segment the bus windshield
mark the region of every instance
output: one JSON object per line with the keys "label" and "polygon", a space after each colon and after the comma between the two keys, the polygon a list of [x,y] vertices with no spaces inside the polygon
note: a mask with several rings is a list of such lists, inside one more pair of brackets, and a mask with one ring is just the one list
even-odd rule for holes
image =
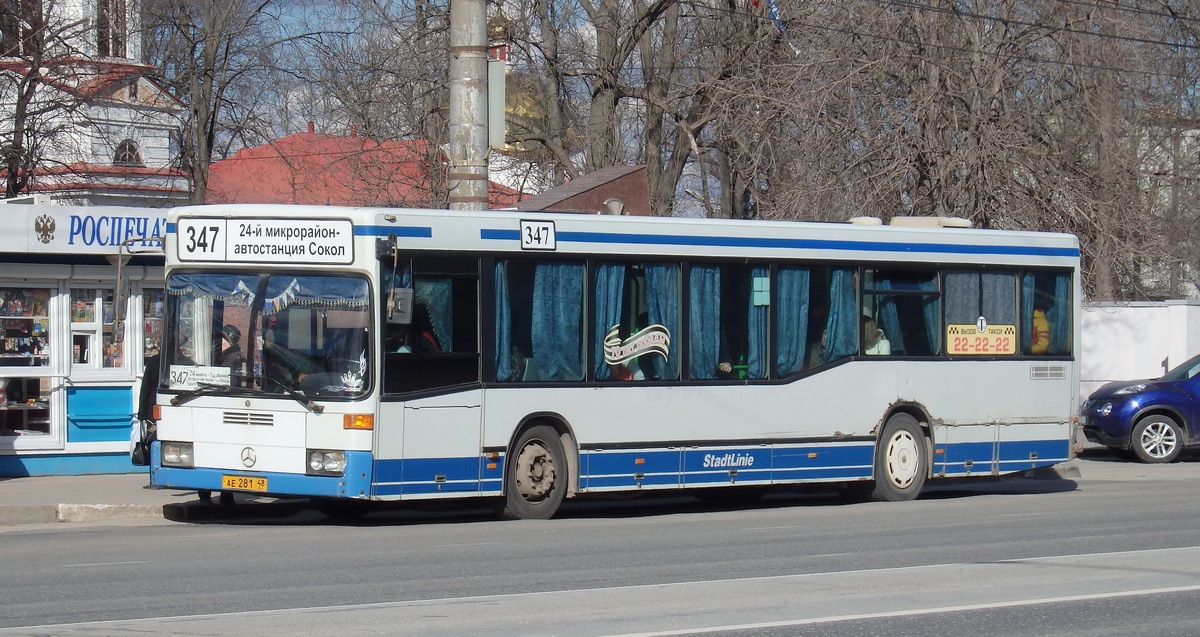
{"label": "bus windshield", "polygon": [[352,398],[365,395],[370,386],[371,350],[368,329],[371,313],[368,281],[356,276],[318,276],[278,273],[179,272],[171,274],[167,281],[168,303],[163,385],[167,390],[254,393]]}

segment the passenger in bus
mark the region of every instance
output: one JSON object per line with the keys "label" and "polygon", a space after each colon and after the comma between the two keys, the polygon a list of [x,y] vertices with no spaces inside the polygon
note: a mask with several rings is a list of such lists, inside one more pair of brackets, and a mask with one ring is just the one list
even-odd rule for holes
{"label": "passenger in bus", "polygon": [[399,353],[440,353],[442,350],[433,330],[429,309],[423,304],[417,304],[414,309],[411,323],[402,326],[397,330],[389,330],[386,340],[388,352]]}
{"label": "passenger in bus", "polygon": [[871,355],[885,356],[891,354],[890,342],[882,330],[877,327],[875,320],[864,314],[861,319],[861,323],[863,346],[864,354]]}
{"label": "passenger in bus", "polygon": [[1050,339],[1050,326],[1045,312],[1047,307],[1046,301],[1039,297],[1035,301],[1031,319],[1031,333],[1030,354],[1044,354],[1048,351]]}
{"label": "passenger in bus", "polygon": [[612,379],[620,381],[638,381],[645,380],[645,376],[636,360],[631,360],[626,363],[609,363]]}
{"label": "passenger in bus", "polygon": [[220,357],[220,366],[237,367],[241,365],[245,362],[245,357],[239,346],[241,335],[240,329],[231,324],[227,324],[222,329],[222,351]]}

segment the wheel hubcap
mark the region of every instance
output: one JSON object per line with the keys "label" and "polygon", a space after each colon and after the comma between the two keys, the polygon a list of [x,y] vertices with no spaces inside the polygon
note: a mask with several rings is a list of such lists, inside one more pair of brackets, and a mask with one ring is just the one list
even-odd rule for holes
{"label": "wheel hubcap", "polygon": [[1143,431],[1141,435],[1141,446],[1148,455],[1155,458],[1162,458],[1168,456],[1174,449],[1177,443],[1175,432],[1170,426],[1162,422],[1151,422]]}
{"label": "wheel hubcap", "polygon": [[515,473],[517,488],[519,492],[525,500],[535,502],[544,499],[553,489],[555,483],[556,473],[553,456],[540,440],[532,440],[521,451],[517,458]]}
{"label": "wheel hubcap", "polygon": [[885,458],[888,479],[895,486],[902,489],[911,486],[918,474],[920,463],[919,446],[911,434],[906,431],[898,431],[888,442]]}

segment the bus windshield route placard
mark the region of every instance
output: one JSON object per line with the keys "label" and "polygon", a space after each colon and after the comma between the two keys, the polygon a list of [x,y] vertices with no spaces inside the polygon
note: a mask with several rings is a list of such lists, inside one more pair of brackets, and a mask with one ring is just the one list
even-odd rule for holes
{"label": "bus windshield route placard", "polygon": [[319,220],[256,218],[233,219],[207,218],[183,218],[178,221],[176,232],[176,245],[179,261],[275,263],[285,260],[321,264],[351,264],[353,260],[353,223],[347,219],[333,219]]}
{"label": "bus windshield route placard", "polygon": [[948,355],[1016,355],[1017,347],[1016,326],[1003,324],[991,325],[982,324],[982,332],[979,324],[948,324],[946,338]]}

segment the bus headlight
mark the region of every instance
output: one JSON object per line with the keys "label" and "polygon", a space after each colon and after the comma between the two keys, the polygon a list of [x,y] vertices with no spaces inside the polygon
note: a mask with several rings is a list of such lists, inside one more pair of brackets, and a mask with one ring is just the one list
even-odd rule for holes
{"label": "bus headlight", "polygon": [[321,450],[308,450],[308,468],[307,473],[310,475],[328,475],[339,476],[343,475],[345,467],[345,454],[343,451]]}
{"label": "bus headlight", "polygon": [[161,458],[163,466],[169,466],[190,468],[194,468],[193,444],[181,442],[161,442]]}

